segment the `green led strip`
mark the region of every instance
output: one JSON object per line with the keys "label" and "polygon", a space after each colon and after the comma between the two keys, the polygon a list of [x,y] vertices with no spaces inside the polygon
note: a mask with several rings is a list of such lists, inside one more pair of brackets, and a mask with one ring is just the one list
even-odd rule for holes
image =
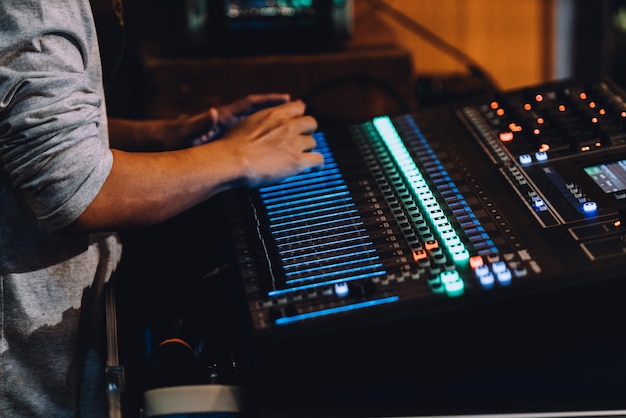
{"label": "green led strip", "polygon": [[439,236],[441,244],[445,247],[457,265],[466,265],[470,257],[469,253],[454,229],[445,215],[443,210],[414,161],[388,116],[381,116],[373,119],[373,123],[390,153],[419,202]]}

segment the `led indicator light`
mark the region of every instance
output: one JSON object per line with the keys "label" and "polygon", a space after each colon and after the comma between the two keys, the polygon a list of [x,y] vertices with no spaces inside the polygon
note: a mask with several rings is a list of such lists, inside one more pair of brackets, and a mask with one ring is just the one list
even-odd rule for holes
{"label": "led indicator light", "polygon": [[522,154],[524,155],[520,155],[519,158],[520,163],[525,165],[528,164],[532,163],[532,157],[528,154]]}
{"label": "led indicator light", "polygon": [[594,213],[597,211],[598,207],[597,208],[597,203],[592,201],[588,201],[583,204],[583,211],[586,213]]}

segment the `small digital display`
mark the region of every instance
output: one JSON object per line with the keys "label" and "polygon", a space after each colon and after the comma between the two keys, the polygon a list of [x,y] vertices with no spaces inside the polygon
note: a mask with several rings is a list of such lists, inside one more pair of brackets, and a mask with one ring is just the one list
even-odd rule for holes
{"label": "small digital display", "polygon": [[626,190],[626,160],[620,160],[620,161],[590,166],[584,168],[585,173],[606,193],[612,193],[624,190]]}
{"label": "small digital display", "polygon": [[227,0],[225,6],[226,16],[233,19],[240,18],[255,18],[292,17],[300,15],[310,15],[313,11],[313,0]]}

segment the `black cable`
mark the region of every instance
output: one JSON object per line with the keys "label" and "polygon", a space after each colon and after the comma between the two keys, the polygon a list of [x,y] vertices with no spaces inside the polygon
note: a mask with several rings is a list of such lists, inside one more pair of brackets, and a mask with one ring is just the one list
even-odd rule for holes
{"label": "black cable", "polygon": [[376,86],[386,93],[389,97],[393,99],[402,112],[408,112],[412,110],[410,105],[390,84],[379,78],[363,74],[350,74],[334,78],[318,85],[304,93],[300,97],[304,102],[308,102],[312,101],[314,97],[318,96],[326,92],[342,86],[353,84],[354,85],[369,85]]}
{"label": "black cable", "polygon": [[470,74],[482,81],[487,87],[493,91],[499,91],[499,86],[486,70],[481,67],[475,60],[454,46],[443,40],[437,35],[420,24],[420,23],[394,8],[382,0],[365,0],[370,6],[387,14],[397,22],[415,34],[463,64],[469,70]]}

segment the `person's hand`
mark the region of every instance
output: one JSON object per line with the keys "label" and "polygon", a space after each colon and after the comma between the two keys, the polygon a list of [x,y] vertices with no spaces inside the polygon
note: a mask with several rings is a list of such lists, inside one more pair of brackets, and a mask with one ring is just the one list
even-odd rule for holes
{"label": "person's hand", "polygon": [[194,139],[193,145],[199,145],[215,139],[223,134],[243,118],[263,109],[283,104],[290,101],[290,95],[286,94],[272,93],[267,94],[252,94],[228,104],[212,108],[202,116],[198,115],[200,118],[208,116],[208,120],[212,121],[210,128]]}
{"label": "person's hand", "polygon": [[229,129],[243,118],[265,108],[272,107],[286,103],[291,100],[290,95],[286,94],[252,94],[226,105],[216,107],[218,118],[218,122],[220,129],[225,130]]}
{"label": "person's hand", "polygon": [[259,110],[242,119],[229,130],[221,140],[229,143],[243,165],[243,182],[250,187],[259,187],[276,182],[310,168],[323,167],[323,156],[319,153],[311,151],[316,147],[316,142],[312,135],[317,128],[317,122],[313,117],[304,115],[305,105],[302,101],[295,101]]}

